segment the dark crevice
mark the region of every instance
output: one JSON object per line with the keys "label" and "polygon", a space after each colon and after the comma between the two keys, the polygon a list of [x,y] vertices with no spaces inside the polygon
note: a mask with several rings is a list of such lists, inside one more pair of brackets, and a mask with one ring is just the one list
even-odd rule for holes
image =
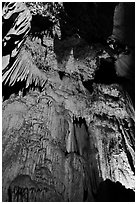
{"label": "dark crevice", "polygon": [[110,181],[112,180],[107,179],[106,180],[100,183],[99,186],[97,193],[95,197],[96,202],[135,202],[135,193],[134,191],[130,189],[126,189],[120,182],[115,182],[117,183]]}
{"label": "dark crevice", "polygon": [[2,27],[2,38],[4,38],[4,37],[8,32],[11,28],[14,23],[15,19],[18,17],[19,13],[20,12],[17,12],[13,13],[9,19],[4,19],[4,17],[2,17],[3,26]]}
{"label": "dark crevice", "polygon": [[82,81],[83,86],[91,93],[93,92],[93,82],[95,81],[91,80],[87,80],[89,81]]}
{"label": "dark crevice", "polygon": [[114,59],[112,58],[108,58],[106,59],[100,59],[100,64],[98,69],[95,73],[95,75],[94,82],[96,83],[109,84],[116,83],[117,81],[117,77],[114,65]]}
{"label": "dark crevice", "polygon": [[24,81],[20,82],[16,82],[13,86],[11,86],[7,84],[6,85],[2,84],[2,93],[3,101],[4,101],[10,98],[11,95],[14,94],[15,98],[19,93],[20,90],[23,97],[26,96],[29,91],[31,90],[35,91],[33,90],[39,90],[37,91],[42,92],[43,89],[41,89],[43,88],[37,85],[36,87],[35,83],[33,83],[30,85],[28,86],[30,87],[26,88],[26,82]]}
{"label": "dark crevice", "polygon": [[32,37],[36,37],[40,38],[43,44],[41,44],[45,46],[43,42],[43,38],[46,33],[45,32],[47,31],[49,35],[53,37],[52,34],[52,28],[54,24],[49,18],[50,17],[45,17],[41,15],[37,14],[38,15],[32,15],[31,27],[30,34]]}
{"label": "dark crevice", "polygon": [[[79,35],[89,43],[98,42],[105,42],[105,39],[107,39],[107,37],[111,35],[113,27],[113,16],[115,7],[118,3],[104,3],[106,4],[101,3],[89,2],[85,2],[84,4],[81,2],[77,2],[69,3],[67,2],[62,5],[64,5],[64,9],[67,14],[67,15],[72,28],[73,26],[77,30]],[[104,11],[105,9],[105,13],[104,15]],[[105,30],[104,28],[105,25]]]}
{"label": "dark crevice", "polygon": [[79,117],[75,117],[74,115],[73,120],[73,124],[80,125],[80,128],[82,124],[84,124],[86,128],[86,131],[88,129],[85,118]]}
{"label": "dark crevice", "polygon": [[65,75],[65,72],[63,71],[58,71],[60,79],[62,80]]}
{"label": "dark crevice", "polygon": [[110,85],[108,84],[118,83],[119,81],[118,82],[118,77],[117,77],[114,65],[114,59],[110,57],[110,58],[105,59],[101,58],[99,61],[99,65],[98,68],[95,72],[94,78],[92,80],[84,81],[81,76],[81,78],[83,85],[91,94],[93,91],[93,83],[100,84],[98,83],[103,84]]}
{"label": "dark crevice", "polygon": [[83,201],[86,202],[88,198],[88,189],[84,189]]}

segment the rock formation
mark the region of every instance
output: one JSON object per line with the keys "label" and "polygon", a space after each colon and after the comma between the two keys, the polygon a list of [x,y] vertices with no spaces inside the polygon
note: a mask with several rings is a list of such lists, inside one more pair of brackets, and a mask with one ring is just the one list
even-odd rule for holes
{"label": "rock formation", "polygon": [[[134,74],[130,76],[129,71],[134,69],[134,61],[133,57],[134,47],[129,45],[127,37],[125,37],[127,45],[123,45],[121,34],[119,38],[115,29],[117,15],[119,7],[124,13],[127,3],[123,4],[109,3],[44,3],[41,2],[37,3],[3,3],[3,79],[2,145],[3,149],[2,172],[3,201],[16,202],[76,202],[87,201],[91,202],[100,201],[134,201],[135,181],[135,130],[134,107],[134,91],[127,88],[125,81],[133,85]],[[118,56],[122,53],[126,65],[118,64]],[[110,46],[107,40],[110,35],[113,42]],[[134,10],[134,3],[128,3],[132,8]],[[116,73],[117,66],[119,70],[120,76]],[[128,46],[129,55],[125,52]],[[132,54],[132,59],[128,56]],[[106,30],[103,28],[106,24]],[[121,73],[123,69],[125,74]]]}

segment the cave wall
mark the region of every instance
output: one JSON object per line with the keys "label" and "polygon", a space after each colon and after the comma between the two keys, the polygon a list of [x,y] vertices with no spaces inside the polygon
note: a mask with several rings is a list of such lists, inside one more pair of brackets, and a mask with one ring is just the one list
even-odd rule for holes
{"label": "cave wall", "polygon": [[[122,140],[122,135],[119,129],[117,118],[126,121],[131,117],[126,110],[126,107],[118,86],[113,85],[113,90],[111,86],[103,86],[95,85],[92,97],[90,95],[78,94],[77,96],[68,94],[64,92],[58,94],[57,91],[48,93],[44,92],[32,91],[28,95],[21,98],[19,96],[3,102],[3,200],[6,201],[10,200],[15,201],[75,201],[95,201],[98,187],[101,181],[108,179],[114,182],[118,181],[127,188],[134,189],[134,174],[130,165],[125,147]],[[127,138],[126,145],[129,149],[130,155],[134,161],[133,151],[130,138]],[[115,97],[118,102],[114,103],[111,97]],[[100,96],[96,95],[100,90]],[[8,191],[11,195],[10,199]],[[113,91],[115,87],[115,92]]]}
{"label": "cave wall", "polygon": [[[3,84],[2,125],[2,154],[3,158],[2,163],[2,191],[3,201],[22,202],[20,201],[33,202],[53,202],[110,201],[134,201],[135,179],[135,137],[134,108],[130,100],[129,94],[125,90],[123,85],[119,83],[112,61],[108,63],[110,56],[104,47],[104,42],[111,33],[114,8],[116,3],[111,4],[111,9],[107,11],[107,15],[112,17],[107,21],[107,29],[101,33],[105,20],[108,19],[103,12],[104,7],[101,3],[97,5],[92,3],[88,9],[88,3],[83,4],[79,3],[77,7],[78,16],[75,16],[75,8],[77,3],[74,4],[73,10],[69,10],[73,4],[68,8],[67,2],[64,6],[71,20],[67,25],[61,24],[61,29],[62,39],[57,36],[52,37],[44,35],[42,41],[39,36],[31,36],[35,29],[31,31],[31,35],[26,38],[17,56],[18,62],[22,69],[28,69],[30,74],[26,81],[20,78],[21,73],[15,69],[13,73],[18,73],[13,77],[16,82],[12,87],[12,83],[8,85]],[[89,15],[92,9],[96,18],[95,28],[92,23],[92,18],[87,21]],[[9,58],[4,51],[3,63],[7,65]],[[113,192],[119,193],[121,196],[114,197]],[[88,29],[90,24],[95,30],[95,36],[92,29]],[[80,20],[81,11],[85,17]],[[9,72],[12,71],[12,66],[9,66]],[[100,17],[96,14],[100,10]],[[79,33],[76,34],[77,29],[79,29]],[[74,26],[76,30],[71,29]],[[32,85],[28,79],[31,79]],[[124,197],[125,194],[129,195]]]}

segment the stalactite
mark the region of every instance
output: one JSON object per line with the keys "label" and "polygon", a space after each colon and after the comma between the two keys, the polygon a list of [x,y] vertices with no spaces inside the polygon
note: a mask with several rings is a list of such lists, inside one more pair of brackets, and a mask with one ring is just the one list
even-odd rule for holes
{"label": "stalactite", "polygon": [[74,127],[72,123],[69,124],[70,128],[70,129],[67,141],[66,148],[67,152],[69,153],[73,152],[77,152],[76,138],[75,137],[74,131]]}
{"label": "stalactite", "polygon": [[68,153],[74,152],[82,156],[87,152],[88,147],[89,137],[87,128],[86,124],[85,119],[80,117],[76,118],[77,117],[73,116],[73,124],[70,124],[71,128],[70,126],[70,132],[68,137],[67,142],[66,148]]}
{"label": "stalactite", "polygon": [[[123,77],[127,77],[127,81],[134,72],[130,74],[130,68],[134,60],[134,56],[130,55],[130,49],[126,46],[118,45],[117,40],[107,43],[107,37],[111,35],[111,31],[113,26],[113,17],[114,9],[116,4],[99,3],[85,3],[75,4],[65,3],[65,5],[71,8],[70,12],[64,7],[63,12],[57,14],[59,23],[60,39],[58,39],[56,32],[51,35],[52,19],[52,12],[49,20],[45,15],[45,11],[47,14],[46,3],[34,3],[34,7],[28,6],[28,13],[24,2],[22,9],[18,9],[22,3],[5,3],[4,6],[7,17],[4,21],[4,49],[3,64],[3,95],[4,99],[3,104],[3,186],[3,201],[22,202],[56,202],[60,201],[89,202],[101,201],[110,194],[113,197],[118,199],[118,192],[113,191],[118,186],[111,187],[115,181],[118,181],[127,188],[134,189],[135,169],[134,164],[135,152],[134,108],[129,96],[124,94],[125,90],[124,86],[117,85]],[[13,30],[8,17],[9,12],[15,16]],[[27,35],[25,31],[29,25],[30,31]],[[37,35],[38,38],[32,40],[31,35]],[[116,67],[118,72],[121,76],[120,80],[116,73]],[[108,177],[113,183],[105,182]],[[36,6],[35,14],[30,21]],[[8,48],[11,42],[12,45],[10,51]],[[17,10],[19,13],[19,19],[16,15]],[[40,26],[38,20],[43,21]],[[128,83],[127,88],[132,89]],[[49,32],[43,30],[49,28]],[[56,2],[52,8],[56,7]],[[48,24],[46,26],[44,18]],[[105,30],[102,25],[106,25]],[[111,46],[111,50],[106,46]],[[125,82],[121,80],[121,85]]]}
{"label": "stalactite", "polygon": [[75,117],[73,122],[74,126],[74,132],[77,144],[78,152],[79,150],[79,155],[83,156],[85,152],[86,154],[88,150],[88,148],[89,137],[88,133],[85,119],[80,117],[78,118]]}

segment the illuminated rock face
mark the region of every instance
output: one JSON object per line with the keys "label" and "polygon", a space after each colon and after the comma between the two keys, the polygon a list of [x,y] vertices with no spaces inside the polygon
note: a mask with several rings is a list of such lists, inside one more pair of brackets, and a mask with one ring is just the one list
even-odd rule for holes
{"label": "illuminated rock face", "polygon": [[[60,94],[58,94],[59,90],[50,91],[47,95],[45,91],[40,93],[36,91],[32,91],[22,98],[18,97],[12,98],[3,103],[3,200],[22,201],[95,201],[100,182],[109,179],[114,182],[118,181],[127,188],[134,189],[134,174],[133,169],[134,163],[134,145],[132,132],[134,129],[131,117],[127,110],[125,103],[125,98],[121,95],[120,89],[117,85],[109,86],[95,85],[92,95],[84,94],[70,95],[60,90]],[[124,135],[120,129],[120,125],[124,129],[128,120],[130,134]]]}
{"label": "illuminated rock face", "polygon": [[[22,202],[55,202],[108,201],[134,201],[135,179],[135,138],[134,109],[131,103],[128,95],[115,79],[115,71],[105,59],[111,57],[100,44],[89,44],[84,40],[88,34],[88,24],[86,24],[84,33],[80,31],[83,38],[76,35],[62,39],[43,36],[43,44],[39,42],[39,39],[32,39],[29,35],[26,39],[17,57],[19,64],[13,63],[18,67],[9,67],[13,73],[11,80],[16,85],[4,88],[6,98],[3,102],[2,140],[3,144],[2,184],[3,190],[3,201]],[[21,83],[15,80],[23,78],[24,72],[20,72],[20,67],[27,70],[26,81]],[[105,71],[100,73],[100,67],[104,70],[113,69],[109,71],[109,76],[105,75]],[[98,58],[103,59],[107,64],[102,65]],[[76,25],[81,27],[78,17]],[[29,84],[32,79],[35,84]],[[108,27],[108,34],[112,30]],[[97,7],[94,3],[91,7]],[[4,58],[4,64],[8,60]],[[99,75],[96,74],[99,67]],[[95,40],[97,41],[103,37],[100,37]],[[5,70],[5,79],[7,74]],[[22,94],[21,88],[24,89]],[[103,34],[107,37],[107,33]]]}

